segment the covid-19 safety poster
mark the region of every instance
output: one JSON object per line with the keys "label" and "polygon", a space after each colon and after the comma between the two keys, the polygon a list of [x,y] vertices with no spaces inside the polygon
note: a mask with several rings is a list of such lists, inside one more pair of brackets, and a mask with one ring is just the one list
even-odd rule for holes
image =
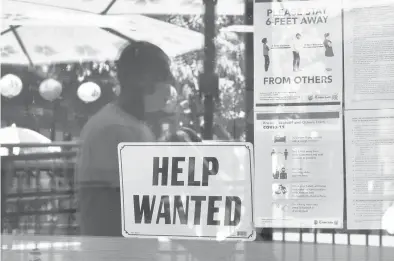
{"label": "covid-19 safety poster", "polygon": [[255,135],[254,139],[255,153],[255,222],[257,227],[303,228],[343,228],[344,192],[342,117],[343,68],[342,63],[342,29],[341,6],[330,1],[285,1],[277,2],[256,0],[254,8],[254,116]]}
{"label": "covid-19 safety poster", "polygon": [[343,224],[343,206],[342,123],[342,114],[338,107],[323,108],[319,106],[305,107],[284,107],[273,110],[270,106],[260,110],[255,114],[255,158],[255,222],[257,227],[291,227],[340,228]]}
{"label": "covid-19 safety poster", "polygon": [[255,221],[257,227],[295,227],[324,228],[375,229],[394,230],[393,216],[394,210],[394,165],[392,161],[394,117],[394,71],[393,24],[394,2],[385,0],[303,0],[283,1],[255,0],[254,11],[254,107],[255,191]]}
{"label": "covid-19 safety poster", "polygon": [[257,105],[281,103],[311,103],[340,102],[342,94],[342,34],[341,11],[340,5],[336,4],[337,0],[325,1],[284,1],[276,2],[256,0],[254,21],[255,83],[255,100]]}

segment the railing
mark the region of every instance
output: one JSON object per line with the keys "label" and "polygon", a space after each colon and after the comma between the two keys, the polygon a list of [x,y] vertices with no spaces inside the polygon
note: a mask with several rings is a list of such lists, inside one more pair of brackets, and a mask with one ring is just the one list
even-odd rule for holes
{"label": "railing", "polygon": [[[78,144],[70,142],[62,143],[51,143],[50,147],[57,146],[62,147],[62,152],[13,155],[6,156],[2,158],[1,172],[2,176],[2,233],[8,233],[46,235],[78,235],[78,225],[76,221],[76,203],[74,181],[75,160]],[[354,245],[379,246],[394,246],[394,237],[389,235],[383,230],[374,231],[366,230],[339,230],[295,229],[274,229],[273,241],[284,241]],[[8,148],[10,152],[16,147],[24,148],[39,147],[45,147],[49,144],[11,144],[1,146]]]}

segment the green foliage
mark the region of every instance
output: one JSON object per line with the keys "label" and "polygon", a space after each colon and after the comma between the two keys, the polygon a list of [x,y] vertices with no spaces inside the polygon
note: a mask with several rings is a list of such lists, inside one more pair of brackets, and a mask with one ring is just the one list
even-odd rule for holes
{"label": "green foliage", "polygon": [[[227,127],[229,132],[233,133],[235,132],[239,133],[239,130],[235,130],[234,124],[235,120],[243,117],[245,108],[244,98],[245,92],[245,78],[242,70],[244,58],[244,44],[242,38],[234,33],[222,32],[221,29],[228,26],[236,24],[243,24],[243,17],[229,16],[218,16],[216,20],[216,36],[215,40],[217,53],[216,58],[216,70],[219,77],[219,89],[220,93],[216,113],[216,123]],[[203,52],[199,52],[194,54],[187,54],[183,56],[182,62],[175,63],[174,72],[181,86],[186,86],[191,87],[194,91],[198,91],[197,77],[202,70]],[[195,16],[187,16],[173,15],[167,16],[154,17],[164,21],[202,33],[204,33],[204,29],[203,16],[193,15]]]}

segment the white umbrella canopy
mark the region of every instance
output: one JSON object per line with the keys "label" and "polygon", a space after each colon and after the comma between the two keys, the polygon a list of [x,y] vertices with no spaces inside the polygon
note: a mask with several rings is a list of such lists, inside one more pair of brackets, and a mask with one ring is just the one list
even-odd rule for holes
{"label": "white umbrella canopy", "polygon": [[0,45],[1,51],[1,59],[3,64],[44,64],[92,61],[103,61],[115,59],[118,55],[120,46],[124,45],[127,41],[96,27],[62,26],[33,26],[28,25],[15,28],[15,31],[20,39],[19,43],[13,31],[10,30],[2,35]]}
{"label": "white umbrella canopy", "polygon": [[[113,0],[6,0],[1,2],[10,2],[31,3],[45,7],[58,7],[72,11],[81,11],[88,12],[96,14],[100,13],[106,9],[110,5]],[[4,8],[7,8],[7,5],[5,4]],[[28,8],[28,6],[24,6],[24,8]]]}
{"label": "white umbrella canopy", "polygon": [[[66,0],[22,0],[25,2],[36,3],[48,6],[54,6],[95,13],[117,14],[183,14],[185,15],[196,14],[200,15],[204,13],[204,9],[203,0]],[[217,14],[224,15],[244,15],[244,0],[219,0],[217,4]]]}
{"label": "white umbrella canopy", "polygon": [[7,0],[4,6],[4,14],[2,18],[2,26],[0,46],[1,60],[3,64],[42,64],[75,62],[116,60],[122,47],[129,41],[142,40],[155,44],[162,48],[170,57],[174,57],[203,48],[204,38],[202,34],[181,27],[144,16],[136,15],[104,16],[45,6],[41,9],[40,5]]}
{"label": "white umbrella canopy", "polygon": [[204,35],[200,33],[187,29],[165,22],[139,15],[119,15],[110,17],[114,20],[111,24],[120,25],[112,28],[130,38],[136,40],[142,40],[150,42],[160,47],[171,57],[175,57],[186,53],[204,48]]}
{"label": "white umbrella canopy", "polygon": [[[17,127],[14,123],[12,126],[6,127],[0,129],[0,145],[7,144],[37,143],[50,144],[51,140],[39,133],[29,129]],[[12,154],[16,155],[23,154],[40,153],[61,152],[61,148],[54,146],[47,146],[49,147],[33,148],[35,147],[29,148],[24,148],[14,147],[12,153]],[[5,156],[9,155],[8,149],[3,146],[0,150],[0,156]]]}
{"label": "white umbrella canopy", "polygon": [[31,25],[35,24],[40,25],[44,25],[46,21],[50,24],[55,23],[56,25],[67,24],[71,24],[83,26],[86,25],[95,25],[100,22],[100,17],[95,13],[83,12],[69,8],[61,8],[47,4],[43,4],[25,1],[11,0],[2,0],[2,10],[1,15],[2,23],[14,24],[27,23]]}
{"label": "white umbrella canopy", "polygon": [[[108,9],[107,14],[123,14],[128,13],[153,14],[172,14],[195,15],[200,15],[204,14],[204,7],[203,0],[142,0],[118,0]],[[216,13],[219,15],[244,15],[245,0],[217,0]],[[44,1],[46,0],[39,0]]]}

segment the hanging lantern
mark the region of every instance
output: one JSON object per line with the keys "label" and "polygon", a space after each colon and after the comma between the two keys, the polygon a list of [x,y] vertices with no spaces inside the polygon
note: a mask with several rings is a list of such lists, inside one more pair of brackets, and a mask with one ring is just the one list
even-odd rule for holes
{"label": "hanging lantern", "polygon": [[90,103],[95,101],[99,99],[101,95],[101,90],[100,86],[93,82],[86,82],[82,84],[81,84],[78,89],[77,92],[78,97],[84,102],[86,103]]}
{"label": "hanging lantern", "polygon": [[1,95],[8,98],[12,98],[19,95],[21,93],[23,86],[22,80],[17,76],[12,74],[8,74],[4,76],[3,76],[0,81],[0,87]]}
{"label": "hanging lantern", "polygon": [[58,81],[54,79],[46,79],[40,84],[39,88],[39,92],[43,99],[47,100],[48,101],[53,101],[59,98],[62,92],[62,84]]}
{"label": "hanging lantern", "polygon": [[170,92],[170,96],[169,94],[168,100],[165,106],[164,111],[168,113],[170,113],[175,112],[177,105],[178,94],[176,89],[172,86],[171,85]]}

